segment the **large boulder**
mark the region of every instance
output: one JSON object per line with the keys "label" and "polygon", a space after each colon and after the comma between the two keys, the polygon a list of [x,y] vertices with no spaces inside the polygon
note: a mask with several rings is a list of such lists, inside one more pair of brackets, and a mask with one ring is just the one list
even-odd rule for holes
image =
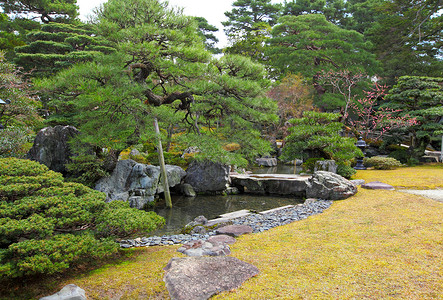
{"label": "large boulder", "polygon": [[58,292],[52,295],[41,298],[38,300],[87,300],[86,296],[85,291],[76,285],[74,284],[68,284],[62,289]]}
{"label": "large boulder", "polygon": [[185,178],[185,183],[190,184],[194,188],[195,192],[211,192],[224,191],[229,180],[229,175],[230,167],[225,165],[208,161],[201,162],[193,161],[190,165],[187,170],[187,174]]}
{"label": "large boulder", "polygon": [[70,158],[72,154],[68,141],[75,136],[79,134],[79,132],[74,126],[64,126],[58,125],[54,127],[45,127],[38,132],[33,145],[27,154],[27,158],[38,162],[47,166],[51,170],[58,172],[65,173],[67,172],[65,165],[71,161]]}
{"label": "large boulder", "polygon": [[316,171],[312,177],[309,181],[306,191],[306,198],[315,198],[331,200],[340,200],[345,199],[356,194],[357,193],[357,189],[356,185],[343,177],[337,174],[331,172],[323,171]]}
{"label": "large boulder", "polygon": [[272,167],[277,166],[277,162],[278,163],[276,158],[258,158],[257,157],[256,162],[259,166],[270,167]]}
{"label": "large boulder", "polygon": [[[120,160],[117,164],[111,176],[100,179],[94,188],[107,194],[106,201],[120,200],[129,202],[131,207],[142,209],[148,202],[153,202],[156,194],[164,192],[164,188],[161,182],[160,167],[156,166],[141,164],[131,160]],[[173,187],[179,185],[186,173],[183,169],[177,166],[166,165],[166,170],[168,178],[168,186]]]}
{"label": "large boulder", "polygon": [[225,256],[217,256],[213,257],[200,257],[172,258],[164,269],[166,272],[164,279],[171,298],[178,300],[201,300],[210,298],[211,296],[220,292],[227,291],[237,288],[243,284],[243,282],[252,277],[258,275],[259,271],[256,267],[233,257]]}
{"label": "large boulder", "polygon": [[337,165],[335,161],[333,160],[319,160],[315,162],[314,171],[314,172],[319,171],[326,171],[334,173],[337,173]]}

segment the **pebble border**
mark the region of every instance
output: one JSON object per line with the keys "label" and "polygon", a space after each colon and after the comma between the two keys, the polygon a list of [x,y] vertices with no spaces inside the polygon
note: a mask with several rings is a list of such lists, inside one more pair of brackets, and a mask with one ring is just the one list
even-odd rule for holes
{"label": "pebble border", "polygon": [[[263,232],[272,228],[288,224],[297,221],[305,219],[310,216],[321,213],[332,205],[333,201],[331,200],[317,200],[313,201],[310,199],[303,204],[299,204],[292,207],[265,214],[255,213],[242,217],[231,220],[234,225],[247,225],[253,228],[253,233]],[[146,237],[124,240],[119,241],[120,247],[124,248],[141,247],[181,244],[194,240],[206,240],[211,236],[216,235],[215,230],[204,234],[182,234]]]}

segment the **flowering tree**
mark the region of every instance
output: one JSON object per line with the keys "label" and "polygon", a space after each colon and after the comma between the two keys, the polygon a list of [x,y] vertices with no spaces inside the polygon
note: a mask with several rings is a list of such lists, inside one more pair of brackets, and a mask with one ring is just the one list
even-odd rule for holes
{"label": "flowering tree", "polygon": [[338,70],[340,71],[331,70],[327,72],[323,70],[318,76],[318,84],[325,86],[331,86],[334,93],[338,93],[343,96],[344,100],[344,106],[341,111],[343,118],[343,123],[348,116],[348,110],[353,100],[352,89],[356,87],[357,84],[367,78],[366,74],[359,72],[353,72],[349,70]]}
{"label": "flowering tree", "polygon": [[354,120],[349,117],[348,121],[352,128],[352,130],[356,136],[361,134],[364,139],[378,140],[387,132],[393,129],[412,126],[418,123],[417,119],[408,114],[400,115],[401,109],[392,109],[384,107],[376,109],[377,101],[383,99],[386,94],[388,87],[385,85],[380,85],[376,83],[370,91],[363,91],[367,96],[350,103],[349,106],[351,113],[358,117]]}

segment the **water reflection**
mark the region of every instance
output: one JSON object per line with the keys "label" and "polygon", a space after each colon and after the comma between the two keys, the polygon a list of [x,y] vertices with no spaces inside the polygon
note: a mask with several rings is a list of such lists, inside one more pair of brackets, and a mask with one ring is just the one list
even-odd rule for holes
{"label": "water reflection", "polygon": [[154,235],[173,234],[178,232],[183,226],[192,221],[196,216],[203,215],[208,219],[213,219],[222,214],[239,210],[247,209],[257,211],[263,211],[274,208],[291,204],[297,204],[303,201],[300,199],[270,196],[242,194],[240,195],[218,196],[198,196],[194,198],[179,196],[172,196],[173,208],[169,209],[165,207],[164,203],[160,203],[153,209],[156,213],[165,218],[166,223],[164,227],[150,235]]}

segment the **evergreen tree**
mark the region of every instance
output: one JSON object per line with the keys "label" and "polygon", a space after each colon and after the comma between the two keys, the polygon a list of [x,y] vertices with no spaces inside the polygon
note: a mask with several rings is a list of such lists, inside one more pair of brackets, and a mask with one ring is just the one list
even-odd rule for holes
{"label": "evergreen tree", "polygon": [[51,0],[23,0],[19,1],[13,0],[5,0],[0,3],[0,6],[5,14],[12,14],[20,16],[24,15],[29,16],[30,19],[40,18],[41,22],[45,23],[54,22],[68,22],[74,20],[78,15],[78,8],[76,0],[59,0],[55,1]]}
{"label": "evergreen tree", "polygon": [[[62,72],[54,79],[40,82],[48,93],[41,97],[50,100],[61,118],[54,120],[76,124],[84,134],[83,140],[97,146],[121,150],[129,145],[153,139],[152,118],[158,118],[163,128],[173,128],[177,132],[188,131],[184,142],[200,148],[200,154],[214,160],[244,163],[243,156],[250,158],[270,150],[269,145],[262,141],[256,125],[275,120],[275,104],[264,96],[264,90],[269,84],[263,66],[252,63],[248,58],[227,55],[219,59],[211,59],[211,54],[206,50],[198,33],[194,19],[184,15],[155,0],[110,0],[99,9],[95,22],[99,34],[115,45],[118,53],[99,57],[93,62],[77,66]],[[223,149],[223,145],[234,142],[242,147],[234,154]]]}
{"label": "evergreen tree", "polygon": [[271,28],[276,22],[280,14],[281,4],[272,4],[270,0],[238,0],[233,3],[233,9],[229,12],[225,12],[226,17],[228,17],[228,21],[222,22],[231,45],[225,49],[225,53],[245,55],[252,58],[260,62],[264,61],[264,45],[269,36]]}
{"label": "evergreen tree", "polygon": [[331,109],[341,105],[342,100],[336,95],[327,92],[326,88],[319,83],[318,78],[322,72],[344,70],[355,73],[359,72],[372,75],[378,71],[378,64],[371,52],[371,43],[367,42],[362,35],[354,31],[343,29],[327,21],[322,14],[312,14],[311,15],[285,16],[279,19],[279,23],[272,29],[272,37],[269,42],[266,52],[269,62],[274,69],[274,77],[278,78],[290,73],[299,73],[304,77],[310,80],[321,99],[317,99],[317,105]]}
{"label": "evergreen tree", "polygon": [[443,135],[443,78],[420,77],[412,76],[404,76],[399,78],[398,83],[389,92],[385,99],[387,102],[384,106],[394,110],[399,109],[402,116],[406,114],[417,119],[418,124],[408,127],[403,130],[412,135],[411,152],[412,156],[417,158],[421,157],[429,144],[433,143],[435,147],[441,140],[441,135]]}
{"label": "evergreen tree", "polygon": [[338,25],[345,26],[349,21],[350,16],[348,16],[347,11],[347,1],[341,0],[317,0],[313,1],[305,0],[292,0],[288,2],[286,0],[282,10],[284,16],[288,15],[292,15],[296,16],[308,14],[320,14],[324,15],[327,20],[332,23]]}
{"label": "evergreen tree", "polygon": [[442,44],[443,42],[443,16],[440,11],[443,7],[442,1],[437,0],[415,1],[396,0],[394,1],[386,1],[377,8],[381,14],[378,16],[377,21],[364,33],[375,46],[377,57],[383,63],[388,84],[392,85],[401,76],[413,75],[414,76],[428,76],[439,77],[443,76]]}
{"label": "evergreen tree", "polygon": [[15,47],[16,56],[15,60],[16,64],[22,67],[27,71],[33,71],[31,76],[38,77],[53,75],[60,70],[79,62],[90,61],[97,55],[104,53],[110,53],[115,50],[104,40],[96,37],[90,25],[80,24],[76,25],[72,24],[54,23],[50,23],[42,26],[41,30],[28,33],[26,37],[28,44],[24,46]]}
{"label": "evergreen tree", "polygon": [[221,49],[217,48],[216,45],[219,41],[217,37],[213,34],[219,30],[219,29],[213,25],[209,24],[207,20],[205,18],[201,17],[194,17],[198,24],[199,33],[202,38],[203,38],[205,43],[206,49],[215,54],[221,53]]}

